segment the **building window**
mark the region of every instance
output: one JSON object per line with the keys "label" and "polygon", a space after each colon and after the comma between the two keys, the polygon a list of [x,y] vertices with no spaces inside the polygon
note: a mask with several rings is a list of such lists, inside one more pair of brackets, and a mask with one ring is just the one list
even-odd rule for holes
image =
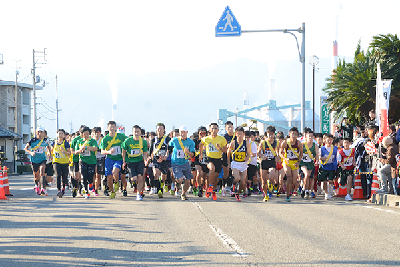
{"label": "building window", "polygon": [[23,124],[29,124],[29,115],[23,115]]}
{"label": "building window", "polygon": [[15,128],[13,127],[9,127],[9,130],[13,132],[15,131]]}
{"label": "building window", "polygon": [[30,95],[29,91],[25,89],[25,90],[22,91],[23,103],[25,105],[30,105]]}

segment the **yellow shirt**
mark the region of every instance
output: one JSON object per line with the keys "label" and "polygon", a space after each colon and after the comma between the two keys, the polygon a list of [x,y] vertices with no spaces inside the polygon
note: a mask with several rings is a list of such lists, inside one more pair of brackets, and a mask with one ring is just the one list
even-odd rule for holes
{"label": "yellow shirt", "polygon": [[211,136],[207,136],[201,139],[202,143],[202,144],[206,146],[206,153],[207,157],[212,158],[219,159],[217,158],[222,158],[222,151],[218,150],[216,146],[216,144],[219,144],[221,148],[227,145],[227,142],[225,138],[221,136],[217,136],[214,138],[211,137]]}
{"label": "yellow shirt", "polygon": [[69,155],[63,153],[60,148],[62,147],[65,151],[66,150],[65,145],[65,141],[60,145],[57,144],[57,142],[56,140],[53,150],[53,163],[66,164],[68,164],[70,156],[67,156]]}

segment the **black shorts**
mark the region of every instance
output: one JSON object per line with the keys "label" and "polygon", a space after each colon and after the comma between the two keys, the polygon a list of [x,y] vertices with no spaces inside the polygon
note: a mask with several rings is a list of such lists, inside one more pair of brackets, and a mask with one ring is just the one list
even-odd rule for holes
{"label": "black shorts", "polygon": [[269,170],[271,168],[275,168],[276,170],[276,163],[275,159],[271,159],[273,160],[262,160],[261,163],[261,169],[264,170]]}
{"label": "black shorts", "polygon": [[127,175],[129,173],[129,169],[127,168],[123,169],[121,166],[120,173],[120,174],[125,175]]}
{"label": "black shorts", "polygon": [[154,162],[153,160],[154,167],[155,169],[159,169],[160,170],[162,174],[168,174],[169,172],[169,162],[167,161],[158,162],[155,160]]}
{"label": "black shorts", "polygon": [[38,172],[41,165],[46,165],[46,160],[43,161],[39,163],[34,163],[32,162],[31,164],[33,172]]}
{"label": "black shorts", "polygon": [[195,162],[191,161],[191,171],[196,171],[195,165],[196,166]]}
{"label": "black shorts", "polygon": [[343,186],[347,184],[347,180],[348,176],[352,176],[354,179],[354,171],[353,169],[349,170],[344,170],[340,168],[338,168],[340,175],[340,185]]}
{"label": "black shorts", "polygon": [[105,175],[105,158],[107,157],[103,157],[101,158],[97,158],[97,164],[96,162],[97,170],[97,174],[101,175]]}
{"label": "black shorts", "polygon": [[208,170],[207,164],[200,164],[201,168],[203,172],[208,174],[209,172],[209,168]]}
{"label": "black shorts", "polygon": [[222,166],[227,167],[228,167],[227,154],[223,153],[222,158]]}
{"label": "black shorts", "polygon": [[335,177],[336,170],[329,170],[331,171],[325,170],[321,167],[319,169],[318,177],[318,181],[333,181]]}
{"label": "black shorts", "polygon": [[74,172],[79,172],[80,165],[78,160],[77,162],[73,162],[73,168]]}
{"label": "black shorts", "polygon": [[83,181],[88,181],[89,184],[93,183],[93,179],[94,177],[96,164],[89,164],[85,162],[81,161],[79,162],[80,168],[80,172],[83,178]]}
{"label": "black shorts", "polygon": [[54,174],[54,170],[53,165],[52,163],[48,163],[47,165],[46,163],[46,167],[45,172],[47,176],[53,176]]}
{"label": "black shorts", "polygon": [[257,166],[256,165],[248,164],[247,173],[248,180],[252,180],[256,174],[257,170]]}
{"label": "black shorts", "polygon": [[215,168],[215,172],[217,173],[221,173],[223,164],[222,163],[222,159],[220,158],[208,158],[209,162],[209,163],[213,163],[213,164]]}
{"label": "black shorts", "polygon": [[139,175],[144,175],[144,169],[145,167],[143,159],[142,161],[136,162],[127,162],[127,168],[129,171],[131,177],[135,177]]}

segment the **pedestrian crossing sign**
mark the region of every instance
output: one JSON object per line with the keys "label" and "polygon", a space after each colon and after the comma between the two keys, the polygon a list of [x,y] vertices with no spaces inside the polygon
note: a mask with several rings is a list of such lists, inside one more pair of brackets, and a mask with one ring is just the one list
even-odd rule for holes
{"label": "pedestrian crossing sign", "polygon": [[216,26],[216,37],[227,36],[240,36],[241,34],[241,27],[230,9],[229,6],[227,6],[220,19]]}

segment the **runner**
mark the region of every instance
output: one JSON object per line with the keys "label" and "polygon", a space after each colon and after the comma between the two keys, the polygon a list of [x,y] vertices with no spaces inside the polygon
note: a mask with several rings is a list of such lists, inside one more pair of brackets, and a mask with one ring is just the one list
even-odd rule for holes
{"label": "runner", "polygon": [[[105,174],[105,155],[101,154],[101,149],[99,148],[98,149],[96,153],[96,168],[94,180],[94,196],[98,196],[98,189],[100,188],[102,180],[102,176],[106,175]],[[92,131],[93,140],[94,139],[95,139],[99,147],[100,145],[103,137],[101,133],[101,127],[94,127]],[[104,186],[104,190],[108,190],[108,185],[106,189],[106,187],[107,183],[105,182]]]}
{"label": "runner", "polygon": [[272,181],[277,185],[278,174],[276,168],[276,161],[279,157],[279,141],[275,140],[275,132],[276,130],[274,126],[268,126],[267,130],[264,134],[264,140],[260,144],[258,148],[258,155],[261,160],[261,169],[262,185],[262,189],[264,193],[264,197],[263,201],[265,202],[269,200],[270,194],[268,184],[268,180]]}
{"label": "runner", "polygon": [[297,179],[298,176],[299,162],[303,155],[303,147],[300,141],[297,140],[299,133],[297,127],[292,127],[289,131],[289,138],[282,143],[280,151],[280,155],[283,160],[283,167],[287,178],[286,183],[286,190],[287,196],[286,201],[290,203],[291,192],[293,189],[293,179]]}
{"label": "runner", "polygon": [[257,151],[258,147],[255,141],[255,132],[253,131],[246,131],[245,134],[245,140],[249,142],[251,149],[251,156],[248,162],[247,177],[248,182],[249,184],[247,188],[247,196],[251,196],[252,192],[257,184]]}
{"label": "runner", "polygon": [[86,126],[80,129],[80,134],[82,138],[77,142],[78,150],[75,150],[75,155],[79,155],[80,170],[81,176],[82,174],[84,188],[83,193],[86,200],[90,197],[90,191],[93,191],[93,178],[95,174],[95,170],[97,162],[96,155],[98,148],[97,141],[90,137],[92,131]]}
{"label": "runner", "polygon": [[30,154],[31,158],[31,163],[34,176],[35,187],[34,190],[38,195],[47,196],[46,185],[46,176],[45,172],[46,164],[46,152],[50,154],[49,147],[49,143],[45,136],[44,130],[41,126],[36,129],[36,137],[29,140],[24,149],[26,153]]}
{"label": "runner", "polygon": [[126,139],[121,145],[122,151],[123,165],[123,169],[128,169],[131,177],[133,181],[137,182],[137,195],[136,200],[143,201],[143,196],[141,195],[144,189],[145,185],[144,175],[145,165],[144,161],[147,161],[148,149],[148,145],[146,140],[141,137],[141,129],[138,125],[134,125],[132,129],[133,136]]}
{"label": "runner", "polygon": [[[228,178],[230,174],[230,167],[229,169],[231,158],[227,157],[227,153],[223,153],[222,156],[223,175],[223,179],[218,181],[220,182],[221,187],[221,196],[225,196],[226,192],[225,191],[225,185],[226,185],[231,188],[232,184],[232,180]],[[228,145],[236,138],[235,135],[233,123],[231,121],[227,121],[225,124],[225,129],[226,133],[225,133],[224,137],[226,140]]]}
{"label": "runner", "polygon": [[[109,132],[102,140],[100,145],[101,153],[106,155],[105,164],[105,175],[107,176],[107,180],[108,186],[111,191],[110,197],[111,199],[115,198],[115,193],[119,188],[119,181],[120,171],[122,167],[123,162],[121,152],[121,145],[126,138],[125,134],[119,133],[116,132],[116,125],[115,121],[108,121],[107,128]],[[121,176],[121,180],[126,190],[126,182],[125,177]],[[108,195],[108,192],[105,193]]]}
{"label": "runner", "polygon": [[236,201],[241,201],[239,196],[240,192],[245,191],[246,189],[247,163],[251,155],[251,147],[249,142],[244,139],[245,135],[243,127],[240,126],[235,129],[235,134],[236,138],[230,143],[227,153],[228,157],[232,158],[230,166],[232,170],[232,172],[234,179],[233,184],[235,185],[239,182],[239,188],[235,195]]}
{"label": "runner", "polygon": [[65,140],[65,130],[60,128],[57,132],[57,139],[54,143],[52,148],[53,162],[54,172],[56,173],[57,181],[57,187],[58,191],[57,195],[60,199],[65,195],[65,188],[68,184],[68,172],[70,153],[71,155],[69,142]]}
{"label": "runner", "polygon": [[307,132],[304,133],[305,137],[303,144],[303,156],[300,165],[301,169],[304,174],[304,187],[302,188],[301,195],[302,198],[306,197],[308,199],[310,196],[310,192],[312,192],[314,187],[314,175],[315,169],[314,162],[318,162],[319,160],[318,152],[319,150],[318,144],[314,140],[314,135],[312,129],[307,129]]}
{"label": "runner", "polygon": [[207,135],[207,131],[206,127],[202,126],[198,129],[199,138],[195,143],[196,155],[196,159],[195,163],[199,164],[196,164],[197,176],[197,196],[202,198],[203,194],[203,186],[204,186],[206,181],[207,181],[209,170],[207,166],[208,162],[208,159],[206,155],[206,151],[203,147],[202,154],[202,156],[201,161],[199,156],[201,150],[200,146],[203,146],[201,139],[205,137]]}
{"label": "runner", "polygon": [[345,200],[347,201],[351,201],[353,200],[350,195],[351,190],[353,182],[354,169],[355,163],[354,157],[355,153],[355,149],[350,147],[351,141],[350,143],[350,138],[343,138],[343,148],[338,152],[337,159],[340,166],[340,184],[341,186],[345,186],[347,182],[347,195],[345,196]]}
{"label": "runner", "polygon": [[203,158],[203,154],[204,146],[206,147],[206,155],[208,158],[209,162],[207,166],[209,170],[209,186],[206,192],[206,197],[212,195],[212,199],[215,201],[217,200],[216,191],[217,191],[218,177],[222,169],[222,153],[227,153],[227,140],[223,137],[218,135],[219,128],[217,123],[211,123],[209,128],[210,130],[210,135],[202,138],[202,142],[203,146],[200,146],[200,150],[199,161],[201,162]]}
{"label": "runner", "polygon": [[[72,170],[73,174],[71,180],[72,185],[73,189],[72,194],[73,197],[76,197],[78,190],[81,194],[81,187],[82,189],[81,180],[81,174],[79,171],[79,155],[75,154],[75,150],[79,150],[79,148],[77,144],[80,139],[81,141],[80,131],[79,131],[75,133],[75,137],[72,140],[70,144],[71,151],[72,157]],[[81,125],[80,129],[87,126]]]}
{"label": "runner", "polygon": [[[157,124],[156,132],[157,136],[151,141],[150,150],[150,158],[148,159],[148,163],[152,162],[154,166],[153,165],[154,178],[155,184],[157,188],[159,198],[163,198],[164,184],[167,178],[167,175],[169,171],[169,165],[167,159],[168,144],[171,138],[165,135],[165,126],[162,122]],[[161,175],[161,184],[159,179]]]}
{"label": "runner", "polygon": [[186,126],[181,126],[179,129],[179,137],[175,137],[168,143],[169,147],[169,151],[171,154],[171,165],[177,182],[180,184],[184,183],[181,196],[181,200],[187,200],[186,192],[187,192],[190,186],[190,181],[193,177],[191,171],[191,167],[189,162],[189,158],[193,157],[195,152],[195,144],[193,140],[187,138],[188,131]]}
{"label": "runner", "polygon": [[328,181],[330,182],[334,180],[337,167],[337,147],[332,145],[333,141],[333,134],[325,134],[325,146],[320,147],[319,151],[321,164],[320,164],[318,176],[318,181],[323,182],[323,187],[325,191],[325,201],[332,197],[328,190]]}
{"label": "runner", "polygon": [[[53,175],[54,177],[54,173],[53,162],[52,153],[46,153],[46,167],[45,171],[46,175],[46,187],[49,186],[51,187],[54,180]],[[49,151],[51,151],[51,147],[53,146],[53,142],[50,141],[48,137],[47,132],[48,131],[44,130],[45,135],[44,137],[48,140],[50,147],[49,146]]]}

